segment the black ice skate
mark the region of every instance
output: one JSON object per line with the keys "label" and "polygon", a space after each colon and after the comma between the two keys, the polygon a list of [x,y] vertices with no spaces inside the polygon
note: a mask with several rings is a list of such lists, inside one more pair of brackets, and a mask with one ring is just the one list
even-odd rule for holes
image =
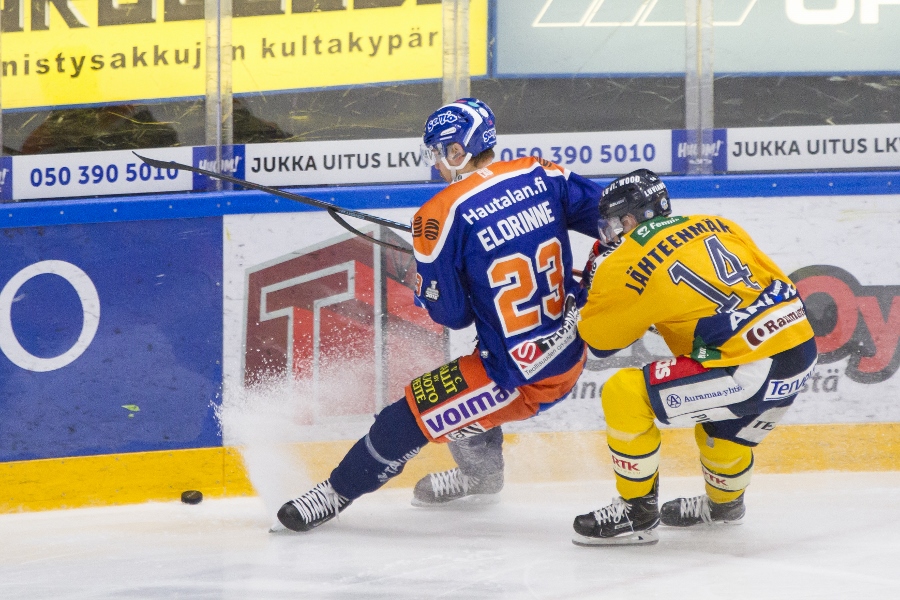
{"label": "black ice skate", "polygon": [[465,498],[465,503],[480,504],[490,504],[499,501],[498,494],[504,485],[503,473],[481,477],[471,477],[464,474],[457,467],[447,471],[429,474],[417,482],[412,501],[412,506],[425,507],[442,505]]}
{"label": "black ice skate", "polygon": [[[353,502],[337,493],[330,484],[330,480],[326,480],[301,496],[284,504],[277,514],[278,521],[286,528],[297,532],[303,532],[308,531],[332,519]],[[272,532],[276,531],[278,527],[273,527]]]}
{"label": "black ice skate", "polygon": [[746,511],[742,495],[729,503],[715,503],[706,495],[689,498],[680,498],[664,503],[661,510],[661,520],[664,525],[676,527],[689,527],[701,524],[714,525],[740,524]]}
{"label": "black ice skate", "polygon": [[658,508],[658,479],[650,493],[645,496],[629,500],[614,498],[612,504],[587,514],[576,517],[573,526],[576,534],[573,538],[573,544],[585,546],[655,544],[658,540],[658,535],[655,530],[661,520]]}

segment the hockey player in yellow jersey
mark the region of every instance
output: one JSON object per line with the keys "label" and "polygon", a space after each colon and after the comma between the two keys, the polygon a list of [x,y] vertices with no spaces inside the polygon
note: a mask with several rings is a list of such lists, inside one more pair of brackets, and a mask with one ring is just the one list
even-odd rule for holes
{"label": "hockey player in yellow jersey", "polygon": [[[806,317],[804,305],[787,276],[737,224],[723,217],[703,215],[674,216],[666,186],[654,173],[642,169],[617,179],[604,189],[600,204],[600,241],[594,248],[583,276],[590,293],[577,328],[595,356],[603,358],[629,346],[649,330],[662,336],[675,358],[617,371],[603,387],[601,398],[619,497],[612,504],[575,518],[575,544],[600,545],[656,543],[658,524],[680,527],[739,522],[745,514],[744,495],[753,467],[753,448],[777,425],[814,369],[817,355],[813,331]],[[693,426],[705,482],[705,495],[673,500],[658,507],[658,468],[661,436],[655,420],[677,426]]]}

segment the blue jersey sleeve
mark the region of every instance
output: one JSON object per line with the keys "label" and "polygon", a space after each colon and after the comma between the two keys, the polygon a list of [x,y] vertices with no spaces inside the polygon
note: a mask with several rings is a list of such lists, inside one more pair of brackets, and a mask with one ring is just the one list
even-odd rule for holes
{"label": "blue jersey sleeve", "polygon": [[567,176],[562,184],[564,188],[561,192],[567,211],[567,227],[595,239],[599,236],[597,226],[599,215],[599,203],[602,191],[602,187],[590,180],[575,173],[567,172]]}
{"label": "blue jersey sleeve", "polygon": [[416,293],[417,303],[425,307],[432,319],[439,324],[452,329],[461,329],[473,324],[475,316],[470,300],[470,292],[460,274],[460,265],[456,264],[455,258],[458,254],[450,251],[450,248],[445,248],[435,261],[429,262],[417,261],[417,289]]}

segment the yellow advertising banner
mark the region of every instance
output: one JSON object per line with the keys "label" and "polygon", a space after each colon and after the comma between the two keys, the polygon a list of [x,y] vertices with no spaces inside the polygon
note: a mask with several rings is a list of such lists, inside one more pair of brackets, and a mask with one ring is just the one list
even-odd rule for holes
{"label": "yellow advertising banner", "polygon": [[[3,0],[0,45],[2,49],[2,108],[57,107],[202,96],[206,88],[206,29],[203,0]],[[234,93],[245,93],[435,79],[442,77],[442,10],[439,0],[232,0],[232,85]],[[487,0],[471,0],[469,32],[470,72],[474,76],[487,74]]]}

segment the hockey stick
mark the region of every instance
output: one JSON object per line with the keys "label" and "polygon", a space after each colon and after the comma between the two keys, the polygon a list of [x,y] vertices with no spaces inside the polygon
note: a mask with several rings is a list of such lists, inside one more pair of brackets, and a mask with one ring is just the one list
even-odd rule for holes
{"label": "hockey stick", "polygon": [[207,170],[171,161],[162,161],[143,156],[133,152],[139,159],[150,166],[162,169],[177,169],[197,173],[209,177],[234,183],[246,188],[258,190],[280,197],[326,210],[331,217],[340,225],[347,230],[376,244],[408,254],[413,254],[412,250],[404,247],[379,240],[358,230],[345,221],[339,214],[357,218],[391,228],[411,233],[411,227],[398,222],[361,212],[343,208],[331,203],[300,195]]}

